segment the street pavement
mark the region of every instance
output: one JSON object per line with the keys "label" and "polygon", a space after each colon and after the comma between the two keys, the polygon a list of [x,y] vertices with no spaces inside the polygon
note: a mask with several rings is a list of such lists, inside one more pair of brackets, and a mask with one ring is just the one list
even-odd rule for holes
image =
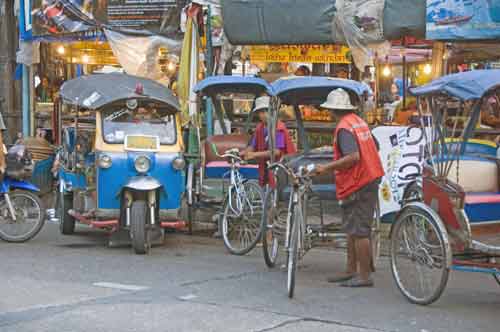
{"label": "street pavement", "polygon": [[162,331],[335,331],[343,332],[400,331],[432,332],[437,331],[487,331],[498,332],[500,328],[500,288],[491,276],[453,272],[442,298],[431,306],[423,307],[410,304],[401,295],[393,282],[387,258],[382,257],[375,277],[376,287],[371,289],[344,289],[325,282],[327,276],[343,268],[345,257],[342,252],[317,248],[307,254],[298,273],[296,293],[293,300],[288,299],[286,291],[286,273],[280,269],[267,270],[259,247],[245,257],[232,256],[226,253],[221,241],[208,238],[168,233],[165,245],[154,248],[148,256],[135,256],[130,248],[105,248],[106,235],[102,232],[81,228],[75,236],[60,236],[56,225],[48,224],[36,238],[25,244],[0,243],[0,331],[37,332],[91,331],[95,332]]}

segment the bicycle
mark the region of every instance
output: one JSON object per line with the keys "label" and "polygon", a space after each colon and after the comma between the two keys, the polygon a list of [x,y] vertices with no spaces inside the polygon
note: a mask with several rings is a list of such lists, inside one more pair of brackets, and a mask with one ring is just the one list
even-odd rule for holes
{"label": "bicycle", "polygon": [[243,177],[239,170],[241,165],[245,164],[239,153],[239,149],[231,149],[226,151],[220,156],[215,145],[212,145],[212,149],[217,156],[228,160],[230,165],[229,176],[230,183],[228,188],[226,197],[223,203],[222,208],[223,213],[220,224],[221,228],[221,234],[226,248],[231,254],[238,255],[244,255],[251,251],[260,240],[263,228],[261,224],[263,220],[261,216],[263,207],[263,194],[259,185],[253,181],[249,181]]}
{"label": "bicycle", "polygon": [[[267,167],[272,170],[282,169],[290,177],[292,186],[287,208],[285,224],[280,216],[277,190],[268,188],[264,203],[263,224],[263,231],[262,238],[264,259],[269,268],[275,267],[278,257],[280,245],[284,245],[287,255],[286,260],[288,297],[293,298],[294,294],[297,266],[298,262],[309,249],[313,248],[316,240],[339,239],[346,236],[336,224],[324,225],[322,219],[320,225],[307,224],[308,216],[308,205],[313,197],[311,173],[316,169],[314,164],[299,167],[296,171],[282,162],[276,162]],[[380,245],[380,220],[379,205],[377,205],[372,226],[372,248],[374,264],[378,258]]]}

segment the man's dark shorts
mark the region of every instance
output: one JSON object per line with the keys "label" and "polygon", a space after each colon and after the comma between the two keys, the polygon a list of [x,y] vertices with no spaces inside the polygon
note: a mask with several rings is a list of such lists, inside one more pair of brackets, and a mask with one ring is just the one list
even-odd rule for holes
{"label": "man's dark shorts", "polygon": [[346,199],[341,202],[343,229],[345,233],[353,237],[360,238],[366,238],[371,236],[372,225],[374,218],[378,197],[378,189],[380,180],[376,180],[351,195]]}

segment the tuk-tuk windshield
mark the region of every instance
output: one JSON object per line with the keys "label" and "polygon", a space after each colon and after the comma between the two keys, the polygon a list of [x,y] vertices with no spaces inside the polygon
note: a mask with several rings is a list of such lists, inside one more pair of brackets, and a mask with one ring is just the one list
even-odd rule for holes
{"label": "tuk-tuk windshield", "polygon": [[110,109],[102,111],[102,117],[103,137],[105,142],[111,144],[123,144],[127,135],[138,135],[155,136],[159,137],[160,144],[165,145],[171,145],[176,143],[176,120],[175,116],[172,112],[165,109],[144,106],[133,109],[123,107]]}

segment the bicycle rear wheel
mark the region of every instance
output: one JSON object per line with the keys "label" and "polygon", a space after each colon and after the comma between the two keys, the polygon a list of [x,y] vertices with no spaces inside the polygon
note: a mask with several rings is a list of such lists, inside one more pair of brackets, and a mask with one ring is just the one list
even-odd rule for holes
{"label": "bicycle rear wheel", "polygon": [[[260,239],[263,229],[262,224],[263,220],[262,216],[264,199],[262,191],[260,187],[256,182],[248,182],[244,183],[242,192],[240,193],[242,201],[242,207],[240,215],[236,215],[229,205],[229,198],[225,201],[223,209],[224,213],[222,219],[222,235],[225,247],[231,254],[238,255],[244,255],[253,249]],[[233,191],[233,196],[238,194]],[[236,201],[236,198],[231,201]]]}
{"label": "bicycle rear wheel", "polygon": [[298,260],[299,249],[300,239],[300,228],[302,224],[302,217],[301,212],[297,204],[294,209],[292,228],[290,240],[289,249],[287,269],[287,284],[288,294],[289,298],[293,298],[294,294],[296,279],[296,275]]}

